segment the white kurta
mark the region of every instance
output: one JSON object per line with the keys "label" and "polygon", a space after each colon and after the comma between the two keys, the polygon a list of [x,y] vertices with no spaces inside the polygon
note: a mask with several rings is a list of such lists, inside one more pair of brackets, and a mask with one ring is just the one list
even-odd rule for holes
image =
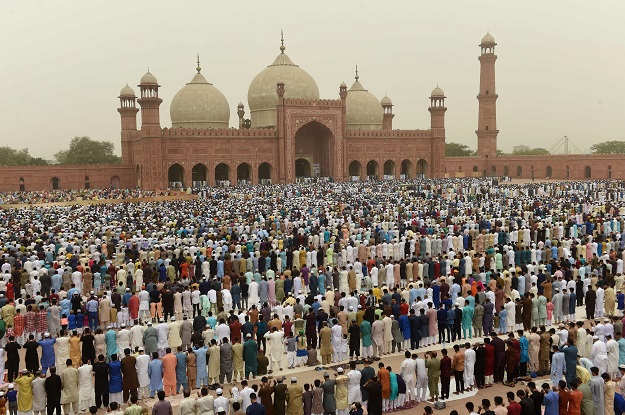
{"label": "white kurta", "polygon": [[141,354],[136,357],[136,371],[137,371],[139,387],[145,387],[149,386],[150,381],[148,373],[148,369],[150,361],[150,357],[145,354]]}
{"label": "white kurta", "polygon": [[82,404],[82,401],[91,401],[94,388],[92,384],[92,372],[93,368],[91,365],[87,364],[83,365],[77,369],[78,373],[79,386],[79,400]]}
{"label": "white kurta", "polygon": [[268,339],[268,344],[270,351],[270,355],[271,359],[275,362],[281,362],[283,351],[283,343],[284,331],[276,331],[272,333],[265,333],[264,337]]}
{"label": "white kurta", "polygon": [[465,358],[464,375],[465,387],[472,387],[474,383],[474,368],[476,360],[476,352],[472,349],[466,349],[465,352]]}
{"label": "white kurta", "polygon": [[361,372],[357,370],[350,370],[347,375],[348,379],[348,404],[350,405],[355,402],[361,402],[362,398],[360,386]]}
{"label": "white kurta", "polygon": [[619,357],[619,348],[618,344],[614,339],[610,339],[610,340],[606,342],[607,360],[608,358],[607,367],[607,373],[611,375],[618,371]]}

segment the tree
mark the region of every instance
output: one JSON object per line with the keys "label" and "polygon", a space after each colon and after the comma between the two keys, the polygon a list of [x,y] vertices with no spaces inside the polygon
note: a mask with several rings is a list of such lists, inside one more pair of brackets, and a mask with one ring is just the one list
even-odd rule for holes
{"label": "tree", "polygon": [[534,148],[530,149],[524,150],[513,151],[512,155],[549,155],[550,153],[549,151],[543,148]]}
{"label": "tree", "polygon": [[70,143],[69,149],[60,151],[55,154],[56,160],[61,164],[79,165],[94,164],[116,164],[121,163],[121,158],[113,153],[114,145],[111,141],[102,141],[94,140],[86,136],[80,137],[77,136],[72,139]]}
{"label": "tree", "polygon": [[2,146],[0,149],[0,166],[15,166],[38,165],[48,165],[47,161],[41,158],[34,158],[29,154],[29,150],[26,148],[19,150],[14,149],[7,146]]}
{"label": "tree", "polygon": [[592,145],[590,149],[593,154],[625,154],[625,141],[614,140],[610,141],[606,141],[602,142]]}
{"label": "tree", "polygon": [[471,156],[475,155],[475,150],[470,149],[468,145],[453,142],[445,143],[445,153],[446,157],[458,157]]}

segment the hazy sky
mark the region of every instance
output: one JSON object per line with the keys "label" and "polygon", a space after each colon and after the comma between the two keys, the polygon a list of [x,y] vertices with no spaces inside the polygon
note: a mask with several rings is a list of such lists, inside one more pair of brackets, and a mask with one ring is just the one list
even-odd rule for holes
{"label": "hazy sky", "polygon": [[148,66],[162,86],[161,125],[170,127],[169,104],[174,94],[194,77],[197,52],[206,78],[225,94],[231,108],[230,126],[237,126],[236,105],[240,100],[247,106],[247,89],[254,76],[274,60],[279,51],[280,29],[284,30],[287,55],[315,78],[322,98],[338,98],[338,85],[343,81],[351,85],[357,63],[362,84],[380,99],[387,93],[395,105],[394,129],[426,129],[430,126],[427,97],[438,82],[447,95],[447,139],[476,147],[479,71],[479,41],[488,30],[496,38],[499,148],[506,151],[518,144],[550,148],[565,134],[584,151],[594,142],[625,138],[625,3],[621,0],[594,2],[574,0],[526,1],[522,2],[474,0],[434,1],[397,0],[387,1],[304,1],[122,0],[95,1],[73,0],[0,0],[0,91],[1,146],[28,147],[33,155],[49,158],[78,134],[114,142],[119,152],[118,92],[127,82],[135,89]]}

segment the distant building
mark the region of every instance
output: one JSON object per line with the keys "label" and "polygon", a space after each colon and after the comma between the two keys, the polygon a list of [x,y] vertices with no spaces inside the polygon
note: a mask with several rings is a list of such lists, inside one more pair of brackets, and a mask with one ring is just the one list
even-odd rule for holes
{"label": "distant building", "polygon": [[[161,123],[159,85],[156,77],[148,71],[139,82],[139,97],[127,84],[119,94],[120,105],[122,161],[120,165],[73,166],[64,165],[11,167],[0,168],[0,191],[96,188],[109,187],[140,187],[149,189],[245,183],[291,183],[311,177],[323,177],[341,181],[455,177],[508,176],[515,178],[600,179],[625,177],[625,157],[621,155],[497,156],[497,130],[495,74],[495,39],[488,33],[480,43],[480,80],[477,137],[479,142],[475,157],[445,157],[445,114],[447,110],[444,91],[437,86],[429,95],[430,129],[393,130],[393,104],[389,97],[377,98],[362,85],[357,69],[354,83],[348,88],[344,82],[339,85],[337,99],[320,99],[316,80],[287,57],[283,41],[278,56],[251,81],[247,95],[249,119],[243,102],[237,105],[238,128],[230,128],[230,105],[223,94],[202,75],[199,57],[195,75],[173,98],[170,104],[171,127],[163,127]],[[513,149],[529,149],[524,144]],[[141,116],[139,127],[136,120],[139,112]]]}

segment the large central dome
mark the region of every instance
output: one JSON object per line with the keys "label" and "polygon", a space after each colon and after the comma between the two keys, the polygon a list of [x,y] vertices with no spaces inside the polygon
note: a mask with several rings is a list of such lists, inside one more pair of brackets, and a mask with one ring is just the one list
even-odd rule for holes
{"label": "large central dome", "polygon": [[173,128],[228,128],[229,124],[230,108],[225,96],[216,88],[210,83],[206,79],[201,73],[201,69],[198,61],[197,73],[190,82],[185,85],[172,99],[170,109],[170,115]]}
{"label": "large central dome", "polygon": [[276,91],[276,84],[282,81],[285,85],[285,98],[319,99],[319,91],[315,80],[305,71],[293,63],[284,52],[284,44],[280,48],[281,52],[272,64],[258,74],[251,83],[248,90],[248,101],[251,117],[251,126],[256,128],[271,127],[276,126],[276,109],[278,98]]}

